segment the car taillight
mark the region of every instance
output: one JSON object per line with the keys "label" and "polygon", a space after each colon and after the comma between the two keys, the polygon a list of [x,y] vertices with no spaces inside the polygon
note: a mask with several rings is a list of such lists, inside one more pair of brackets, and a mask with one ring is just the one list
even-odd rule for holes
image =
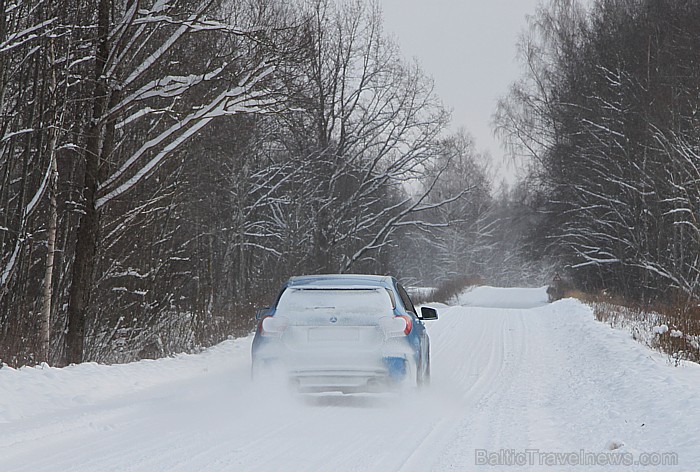
{"label": "car taillight", "polygon": [[408,335],[411,332],[413,323],[410,316],[403,315],[381,318],[380,325],[386,337],[392,337]]}
{"label": "car taillight", "polygon": [[278,318],[268,316],[262,319],[260,326],[260,335],[267,337],[281,337],[283,333],[286,329],[288,325],[288,320],[282,317]]}
{"label": "car taillight", "polygon": [[410,333],[412,329],[412,320],[410,316],[402,315],[398,317],[401,318],[405,320],[406,325],[403,331],[405,335],[411,334]]}

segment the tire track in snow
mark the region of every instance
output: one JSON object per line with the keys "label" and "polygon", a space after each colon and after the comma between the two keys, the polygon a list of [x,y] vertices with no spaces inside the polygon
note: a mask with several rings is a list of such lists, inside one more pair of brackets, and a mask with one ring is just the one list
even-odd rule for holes
{"label": "tire track in snow", "polygon": [[[436,353],[435,359],[440,365],[435,385],[441,392],[449,391],[456,396],[451,402],[451,411],[444,412],[444,417],[427,432],[420,444],[407,459],[399,470],[406,471],[420,471],[431,470],[440,457],[444,456],[445,450],[467,446],[462,444],[448,446],[455,430],[475,409],[484,408],[490,395],[494,394],[494,385],[502,375],[504,367],[505,348],[504,339],[505,323],[501,317],[480,317],[473,308],[453,308],[444,316],[451,321],[436,328],[438,341],[442,342],[440,351]],[[500,330],[500,336],[493,333],[494,329]],[[446,388],[448,378],[451,384]],[[469,328],[478,327],[478,331]]]}

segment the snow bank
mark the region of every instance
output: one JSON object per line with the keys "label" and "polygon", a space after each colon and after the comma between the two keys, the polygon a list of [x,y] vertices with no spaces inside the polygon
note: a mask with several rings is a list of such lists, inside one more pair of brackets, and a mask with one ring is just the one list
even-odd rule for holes
{"label": "snow bank", "polygon": [[86,363],[59,368],[43,366],[14,369],[6,366],[0,369],[0,424],[66,409],[93,404],[172,382],[187,380],[206,372],[230,369],[233,362],[243,363],[248,361],[242,351],[249,350],[250,338],[226,341],[199,354],[193,355],[183,354],[170,358],[155,360],[143,360],[135,363],[116,365],[101,365],[94,363]]}

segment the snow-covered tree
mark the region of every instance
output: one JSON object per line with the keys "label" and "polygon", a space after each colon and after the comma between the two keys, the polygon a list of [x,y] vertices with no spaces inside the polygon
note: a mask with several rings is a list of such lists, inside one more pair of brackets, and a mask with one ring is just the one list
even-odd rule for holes
{"label": "snow-covered tree", "polygon": [[666,297],[678,292],[691,296],[698,296],[696,218],[698,192],[695,184],[697,147],[697,81],[700,76],[693,53],[700,43],[697,27],[700,9],[696,3],[661,1],[616,1],[596,3],[588,14],[574,2],[561,0],[540,11],[522,45],[527,73],[501,104],[497,120],[501,130],[515,152],[528,155],[537,163],[531,176],[538,180],[547,201],[541,208],[546,216],[541,244],[549,247],[550,253],[568,265],[579,284],[588,289],[608,288],[638,298]]}

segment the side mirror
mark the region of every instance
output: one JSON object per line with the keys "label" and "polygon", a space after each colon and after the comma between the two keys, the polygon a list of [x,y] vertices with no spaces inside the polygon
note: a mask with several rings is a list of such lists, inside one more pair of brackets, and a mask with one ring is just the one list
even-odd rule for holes
{"label": "side mirror", "polygon": [[421,315],[420,319],[423,320],[437,320],[438,318],[438,313],[436,309],[430,307],[426,307],[424,306],[422,307],[421,308]]}
{"label": "side mirror", "polygon": [[256,310],[255,319],[259,321],[260,320],[264,318],[269,311],[271,307],[262,307],[264,308],[259,308]]}

